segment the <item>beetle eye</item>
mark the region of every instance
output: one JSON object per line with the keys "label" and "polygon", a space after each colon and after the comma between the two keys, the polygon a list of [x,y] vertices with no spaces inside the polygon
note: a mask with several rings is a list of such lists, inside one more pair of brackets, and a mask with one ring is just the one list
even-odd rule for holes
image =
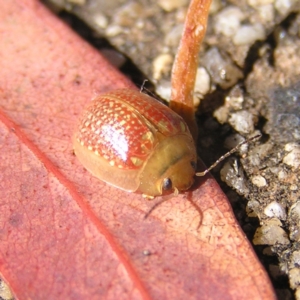
{"label": "beetle eye", "polygon": [[193,161],[191,161],[191,165],[194,170],[196,171],[197,167],[197,163]]}
{"label": "beetle eye", "polygon": [[170,178],[165,178],[163,179],[162,188],[164,190],[168,190],[172,189],[172,182]]}

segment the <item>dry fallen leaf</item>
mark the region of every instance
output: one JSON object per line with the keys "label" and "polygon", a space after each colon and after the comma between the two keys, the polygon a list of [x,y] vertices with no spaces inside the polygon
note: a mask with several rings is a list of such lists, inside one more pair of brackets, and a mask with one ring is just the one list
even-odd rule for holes
{"label": "dry fallen leaf", "polygon": [[[0,272],[18,299],[269,299],[275,298],[269,279],[257,259],[247,239],[237,224],[227,200],[214,180],[208,177],[199,181],[193,191],[169,200],[156,209],[146,221],[143,217],[154,203],[145,200],[139,195],[126,193],[105,184],[91,176],[78,162],[72,151],[71,136],[82,108],[96,94],[110,89],[133,85],[108,64],[95,50],[83,41],[38,2],[33,0],[1,0],[0,22],[0,130],[1,148],[0,171],[1,177],[0,200]],[[202,210],[201,215],[187,198]],[[201,219],[201,227],[197,228]]]}

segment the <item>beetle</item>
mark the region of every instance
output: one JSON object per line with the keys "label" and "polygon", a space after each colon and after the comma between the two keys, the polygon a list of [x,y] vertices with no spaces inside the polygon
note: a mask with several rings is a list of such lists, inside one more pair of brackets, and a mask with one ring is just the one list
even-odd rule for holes
{"label": "beetle", "polygon": [[126,191],[140,193],[149,198],[188,190],[193,183],[197,164],[197,157],[195,145],[188,127],[182,118],[169,108],[155,99],[139,91],[128,89],[119,89],[98,96],[89,103],[84,111],[73,137],[73,147],[76,155],[85,168],[102,181]]}

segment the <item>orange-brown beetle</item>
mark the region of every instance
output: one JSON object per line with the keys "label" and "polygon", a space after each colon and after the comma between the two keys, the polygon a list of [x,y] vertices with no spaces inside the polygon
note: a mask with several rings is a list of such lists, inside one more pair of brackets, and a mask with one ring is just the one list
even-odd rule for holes
{"label": "orange-brown beetle", "polygon": [[133,192],[138,192],[150,197],[167,194],[173,191],[185,191],[193,184],[197,160],[196,150],[193,139],[186,124],[181,117],[169,108],[147,95],[135,90],[124,89],[97,96],[87,107],[84,112],[73,138],[73,145],[75,153],[83,166],[99,179],[123,190]]}

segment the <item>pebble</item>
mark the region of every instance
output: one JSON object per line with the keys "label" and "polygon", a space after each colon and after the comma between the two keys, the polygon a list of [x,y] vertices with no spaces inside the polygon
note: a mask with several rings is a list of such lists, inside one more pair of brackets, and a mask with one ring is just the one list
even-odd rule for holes
{"label": "pebble", "polygon": [[96,25],[103,29],[107,28],[108,24],[108,20],[107,17],[99,12],[94,15],[93,14],[93,19]]}
{"label": "pebble", "polygon": [[165,40],[165,45],[169,47],[175,47],[177,48],[180,42],[180,40],[183,30],[183,24],[179,24],[170,30],[170,31],[165,37],[164,42]]}
{"label": "pebble", "polygon": [[242,12],[238,7],[233,6],[229,6],[225,8],[220,12],[219,12],[215,19],[214,25],[214,29],[217,34],[222,34],[228,37],[233,36],[237,31],[240,26],[241,21],[245,18],[244,14]]}
{"label": "pebble", "polygon": [[257,176],[253,176],[251,179],[252,183],[258,187],[265,187],[267,185],[267,181],[266,180],[263,176],[259,175],[255,175]]}
{"label": "pebble", "polygon": [[255,7],[263,5],[271,4],[274,3],[274,0],[249,0],[247,1],[250,6]]}
{"label": "pebble", "polygon": [[300,164],[300,145],[299,145],[295,143],[289,143],[285,145],[285,151],[289,152],[283,159],[283,163],[290,166],[291,167],[296,169],[299,168]]}
{"label": "pebble", "polygon": [[295,298],[296,300],[300,300],[300,287],[298,287],[295,292]]}
{"label": "pebble", "polygon": [[279,226],[281,226],[281,222],[277,219],[268,219],[270,220],[266,220],[264,224],[256,230],[253,240],[254,245],[266,245],[285,244],[283,245],[289,244],[289,240],[287,235],[285,231]]}
{"label": "pebble", "polygon": [[278,12],[282,15],[286,14],[290,9],[298,0],[276,0],[275,3],[275,7]]}
{"label": "pebble", "polygon": [[278,173],[278,179],[282,181],[284,181],[287,177],[288,173],[283,170],[280,170]]}
{"label": "pebble", "polygon": [[111,25],[107,27],[105,33],[106,31],[106,35],[110,37],[114,37],[124,32],[124,30],[121,26],[117,25]]}
{"label": "pebble", "polygon": [[295,202],[297,203],[293,204],[289,210],[289,216],[293,221],[298,222],[300,221],[300,202]]}
{"label": "pebble", "polygon": [[[224,147],[228,149],[232,149],[238,145],[240,143],[246,140],[245,139],[243,136],[242,136],[238,134],[232,134],[226,138],[224,143]],[[242,150],[242,152],[247,151],[248,147],[247,144],[245,144],[239,148],[243,148],[243,149],[239,149],[240,152]],[[247,147],[242,147],[245,146]]]}
{"label": "pebble", "polygon": [[242,110],[242,111],[237,112],[232,114],[229,119],[228,121],[231,126],[238,132],[242,134],[248,134],[254,131],[254,123],[252,114],[247,111]]}
{"label": "pebble", "polygon": [[160,7],[167,12],[169,12],[179,8],[185,6],[189,3],[189,0],[158,0],[158,2],[157,2]]}
{"label": "pebble", "polygon": [[293,289],[295,289],[300,286],[300,269],[296,267],[289,270],[289,279],[290,287]]}
{"label": "pebble", "polygon": [[129,2],[119,7],[115,12],[113,16],[113,23],[120,26],[121,27],[129,27],[134,26],[141,15],[143,15],[144,8],[141,3],[133,2]]}
{"label": "pebble", "polygon": [[11,292],[9,287],[4,281],[0,279],[0,299],[15,299],[12,294],[12,292]]}
{"label": "pebble", "polygon": [[221,106],[215,110],[213,114],[214,118],[216,118],[220,124],[223,124],[227,122],[229,115],[229,108],[225,106]]}
{"label": "pebble", "polygon": [[209,73],[211,77],[212,82],[219,85],[225,89],[229,88],[235,85],[237,82],[243,75],[240,69],[235,66],[229,57],[224,54],[222,56],[219,51],[217,47],[213,47],[207,51],[202,60],[204,66]]}
{"label": "pebble", "polygon": [[199,67],[197,70],[194,92],[195,93],[201,98],[205,95],[210,91],[210,77],[207,71],[204,67]]}
{"label": "pebble", "polygon": [[290,231],[290,239],[294,241],[298,241],[300,240],[300,236],[299,225],[298,225],[300,221],[300,202],[297,202],[293,204],[289,210],[288,214],[290,225],[289,229]]}
{"label": "pebble", "polygon": [[157,86],[156,87],[156,92],[159,96],[167,101],[169,101],[171,97],[171,82],[166,80],[161,80]]}
{"label": "pebble", "polygon": [[242,168],[238,166],[238,163],[236,159],[229,159],[224,165],[220,172],[220,176],[222,181],[224,182],[229,186],[233,188],[241,195],[246,195],[250,192],[246,184],[245,177]]}
{"label": "pebble", "polygon": [[258,201],[254,200],[250,200],[247,204],[246,208],[246,212],[249,217],[258,217],[260,209],[261,209],[261,205]]}
{"label": "pebble", "polygon": [[73,4],[80,5],[84,5],[86,2],[86,0],[68,0],[68,2]]}
{"label": "pebble", "polygon": [[300,251],[298,250],[297,250],[293,252],[291,257],[290,262],[292,265],[292,267],[300,267]]}
{"label": "pebble", "polygon": [[173,61],[173,57],[171,54],[167,53],[164,53],[159,55],[153,60],[152,64],[153,76],[154,80],[158,80],[161,79],[162,76],[167,74],[170,72],[172,65]]}
{"label": "pebble", "polygon": [[265,5],[264,5],[257,7],[258,12],[261,19],[264,23],[268,22],[272,22],[273,21],[275,17],[275,13],[274,6],[271,4],[267,4]]}
{"label": "pebble", "polygon": [[250,25],[244,25],[240,27],[239,28],[233,37],[233,43],[236,45],[244,45],[253,44],[255,41],[260,40],[264,40],[266,36],[265,30],[262,24],[256,23],[258,24]]}
{"label": "pebble", "polygon": [[229,93],[225,98],[225,105],[234,109],[235,110],[241,110],[243,105],[244,99],[243,92],[240,86],[236,85],[231,89]]}
{"label": "pebble", "polygon": [[269,217],[272,218],[277,218],[282,220],[286,220],[286,215],[285,208],[279,203],[275,201],[273,201],[267,205],[264,210],[264,214]]}
{"label": "pebble", "polygon": [[222,5],[221,0],[212,0],[210,7],[209,14],[214,14],[218,12],[222,7]]}

